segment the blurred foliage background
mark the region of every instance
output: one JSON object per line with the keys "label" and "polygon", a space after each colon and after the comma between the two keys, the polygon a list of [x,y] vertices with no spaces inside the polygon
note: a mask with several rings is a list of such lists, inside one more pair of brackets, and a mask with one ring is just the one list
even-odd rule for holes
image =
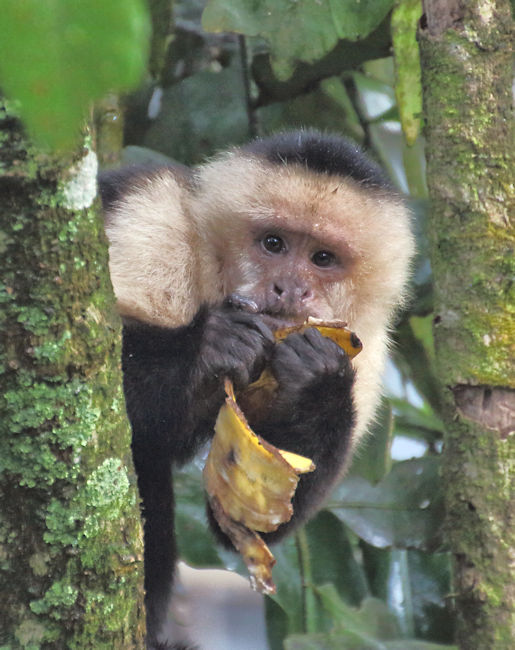
{"label": "blurred foliage background", "polygon": [[[277,596],[265,599],[270,649],[431,649],[451,643],[453,636],[449,567],[442,531],[443,511],[439,475],[442,428],[433,364],[431,275],[424,232],[427,207],[423,139],[420,134],[421,100],[416,27],[422,9],[418,0],[365,0],[348,2],[296,0],[148,0],[152,32],[149,62],[138,89],[122,97],[121,107],[111,89],[117,92],[131,85],[144,67],[149,29],[147,10],[138,0],[105,2],[87,0],[80,15],[64,0],[46,4],[6,0],[5,28],[0,39],[0,73],[6,94],[21,99],[20,110],[35,138],[54,146],[66,146],[89,100],[104,97],[97,110],[99,160],[105,165],[175,161],[192,166],[221,149],[244,142],[252,137],[291,127],[314,127],[348,136],[363,146],[386,168],[398,189],[409,196],[419,246],[408,310],[398,317],[391,360],[385,376],[386,394],[373,433],[361,447],[348,474],[327,505],[305,529],[275,549]],[[182,558],[193,566],[223,566],[247,573],[235,556],[218,549],[207,529],[199,459],[177,476],[178,524]],[[39,71],[28,77],[27,42],[37,36]],[[38,104],[34,83],[46,79],[42,94],[47,104]],[[52,30],[60,47],[49,47],[44,30]],[[88,66],[95,68],[95,80],[78,73]]]}
{"label": "blurred foliage background", "polygon": [[[268,633],[271,650],[310,648],[416,649],[451,643],[453,637],[448,560],[442,536],[443,507],[439,486],[439,455],[443,428],[438,415],[438,395],[432,370],[431,299],[430,269],[424,232],[427,205],[423,139],[420,135],[420,85],[415,30],[421,8],[418,2],[319,3],[303,2],[202,2],[175,2],[173,36],[164,51],[162,68],[126,99],[123,162],[159,161],[157,154],[193,166],[220,149],[285,128],[314,127],[348,136],[363,146],[386,168],[398,189],[410,197],[419,246],[409,309],[399,317],[392,358],[385,376],[386,394],[375,429],[358,453],[349,473],[324,510],[295,537],[275,548],[277,595],[266,599]],[[217,550],[206,527],[200,461],[184,470],[177,479],[179,537],[182,557],[193,566],[225,566],[247,573],[234,555]],[[402,61],[398,66],[392,52],[392,39]]]}

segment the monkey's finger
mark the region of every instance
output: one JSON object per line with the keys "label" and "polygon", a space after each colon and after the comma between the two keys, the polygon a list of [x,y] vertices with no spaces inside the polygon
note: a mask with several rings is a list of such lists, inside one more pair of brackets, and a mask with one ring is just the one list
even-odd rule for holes
{"label": "monkey's finger", "polygon": [[292,360],[295,358],[302,359],[303,353],[303,346],[302,341],[303,335],[298,333],[289,335],[280,345],[277,345],[274,351],[274,357],[282,356],[283,358]]}
{"label": "monkey's finger", "polygon": [[250,346],[246,344],[232,347],[231,356],[233,361],[229,370],[228,375],[233,381],[238,390],[244,389],[251,383],[257,380],[264,370],[268,363],[269,355],[264,354],[261,346]]}
{"label": "monkey's finger", "polygon": [[246,388],[251,382],[251,373],[247,363],[239,359],[234,359],[234,361],[230,368],[225,371],[226,376],[231,379],[235,387],[239,390]]}
{"label": "monkey's finger", "polygon": [[[297,340],[287,343],[285,342],[280,345],[276,346],[271,363],[273,374],[278,378],[282,378],[286,379],[293,375],[296,379],[306,374],[306,358],[303,352],[303,346],[299,345]],[[300,337],[302,335],[294,335]]]}
{"label": "monkey's finger", "polygon": [[269,339],[264,338],[258,330],[250,329],[243,327],[235,327],[231,334],[231,338],[229,342],[223,341],[220,342],[220,348],[226,349],[229,348],[232,355],[245,360],[248,364],[261,363],[266,363],[269,359],[275,343]]}
{"label": "monkey's finger", "polygon": [[[307,343],[314,352],[306,355],[307,363],[314,363],[313,367],[314,371],[323,372],[327,374],[339,373],[349,362],[349,357],[346,351],[340,345],[330,338],[322,334],[317,329],[307,329],[304,335]],[[316,356],[316,362],[312,362],[313,354]]]}
{"label": "monkey's finger", "polygon": [[257,331],[264,339],[272,344],[275,344],[275,338],[272,331],[260,317],[256,317],[255,315],[244,312],[235,312],[232,316],[232,322],[235,324],[245,325],[250,329]]}
{"label": "monkey's finger", "polygon": [[324,335],[316,328],[312,327],[305,330],[304,335],[307,342],[311,345],[314,350],[321,350],[335,354],[344,353],[345,355],[345,350],[337,343],[330,338]]}
{"label": "monkey's finger", "polygon": [[[303,333],[309,329],[316,329],[324,338],[318,340],[327,346],[324,339],[329,339],[335,343],[352,359],[360,352],[363,346],[357,335],[346,327],[347,323],[340,321],[324,321],[310,316],[305,323],[300,325],[280,328],[274,331],[275,336],[277,341],[283,341],[294,332]],[[315,337],[310,339],[314,343],[316,340],[316,335],[309,335]]]}
{"label": "monkey's finger", "polygon": [[258,313],[259,309],[257,303],[250,298],[237,293],[233,293],[224,300],[223,305],[225,307],[231,308],[252,313]]}
{"label": "monkey's finger", "polygon": [[[313,342],[304,334],[290,334],[278,348],[284,347],[293,350],[302,361],[304,365],[308,365],[315,367],[318,365],[323,366],[319,363],[320,354]],[[315,337],[320,335],[315,329]]]}

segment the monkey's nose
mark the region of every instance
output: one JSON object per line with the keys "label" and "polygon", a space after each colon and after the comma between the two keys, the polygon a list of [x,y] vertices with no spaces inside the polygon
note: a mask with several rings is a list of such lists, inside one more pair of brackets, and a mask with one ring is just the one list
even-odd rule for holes
{"label": "monkey's nose", "polygon": [[312,297],[312,289],[301,286],[294,286],[282,285],[276,282],[273,285],[273,294],[275,295],[276,299],[282,302],[298,302],[307,300]]}
{"label": "monkey's nose", "polygon": [[281,297],[284,292],[284,291],[281,287],[274,283],[273,288],[274,293],[279,297]]}

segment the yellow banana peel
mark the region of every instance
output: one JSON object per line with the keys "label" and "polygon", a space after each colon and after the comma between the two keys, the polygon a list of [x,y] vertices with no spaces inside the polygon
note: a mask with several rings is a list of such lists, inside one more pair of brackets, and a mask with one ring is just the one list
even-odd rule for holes
{"label": "yellow banana peel", "polygon": [[[275,559],[258,532],[271,532],[290,519],[293,513],[291,501],[301,474],[314,471],[316,467],[310,459],[288,451],[278,449],[253,432],[237,402],[231,380],[225,379],[226,400],[220,410],[215,426],[215,433],[203,473],[205,486],[213,513],[221,529],[229,538],[242,557],[248,568],[252,587],[258,591],[269,594],[276,593],[271,571]],[[344,349],[351,359],[363,348],[358,338],[346,328],[344,323],[327,323],[309,318],[304,324],[280,329],[274,333],[278,344],[293,332],[302,332],[311,327],[316,327],[324,336],[328,336]],[[265,369],[260,378],[246,389],[238,398],[244,406],[245,412],[254,414],[263,408],[263,403],[271,398],[277,386],[275,379],[269,370]]]}
{"label": "yellow banana peel", "polygon": [[220,410],[215,427],[215,434],[204,470],[204,481],[208,495],[216,496],[226,514],[232,519],[254,530],[261,532],[270,532],[291,518],[293,511],[290,503],[299,479],[298,473],[314,471],[314,466],[311,460],[290,452],[280,451],[253,432],[236,402],[232,383],[226,379],[225,386],[227,397],[225,403]]}

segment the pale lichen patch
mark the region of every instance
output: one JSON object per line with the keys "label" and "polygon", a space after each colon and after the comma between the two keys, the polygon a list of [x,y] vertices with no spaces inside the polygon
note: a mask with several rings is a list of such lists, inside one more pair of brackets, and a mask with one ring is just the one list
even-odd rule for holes
{"label": "pale lichen patch", "polygon": [[97,184],[98,160],[95,152],[89,149],[87,153],[71,170],[71,176],[62,189],[65,207],[74,210],[79,210],[90,207],[95,199],[97,194]]}

